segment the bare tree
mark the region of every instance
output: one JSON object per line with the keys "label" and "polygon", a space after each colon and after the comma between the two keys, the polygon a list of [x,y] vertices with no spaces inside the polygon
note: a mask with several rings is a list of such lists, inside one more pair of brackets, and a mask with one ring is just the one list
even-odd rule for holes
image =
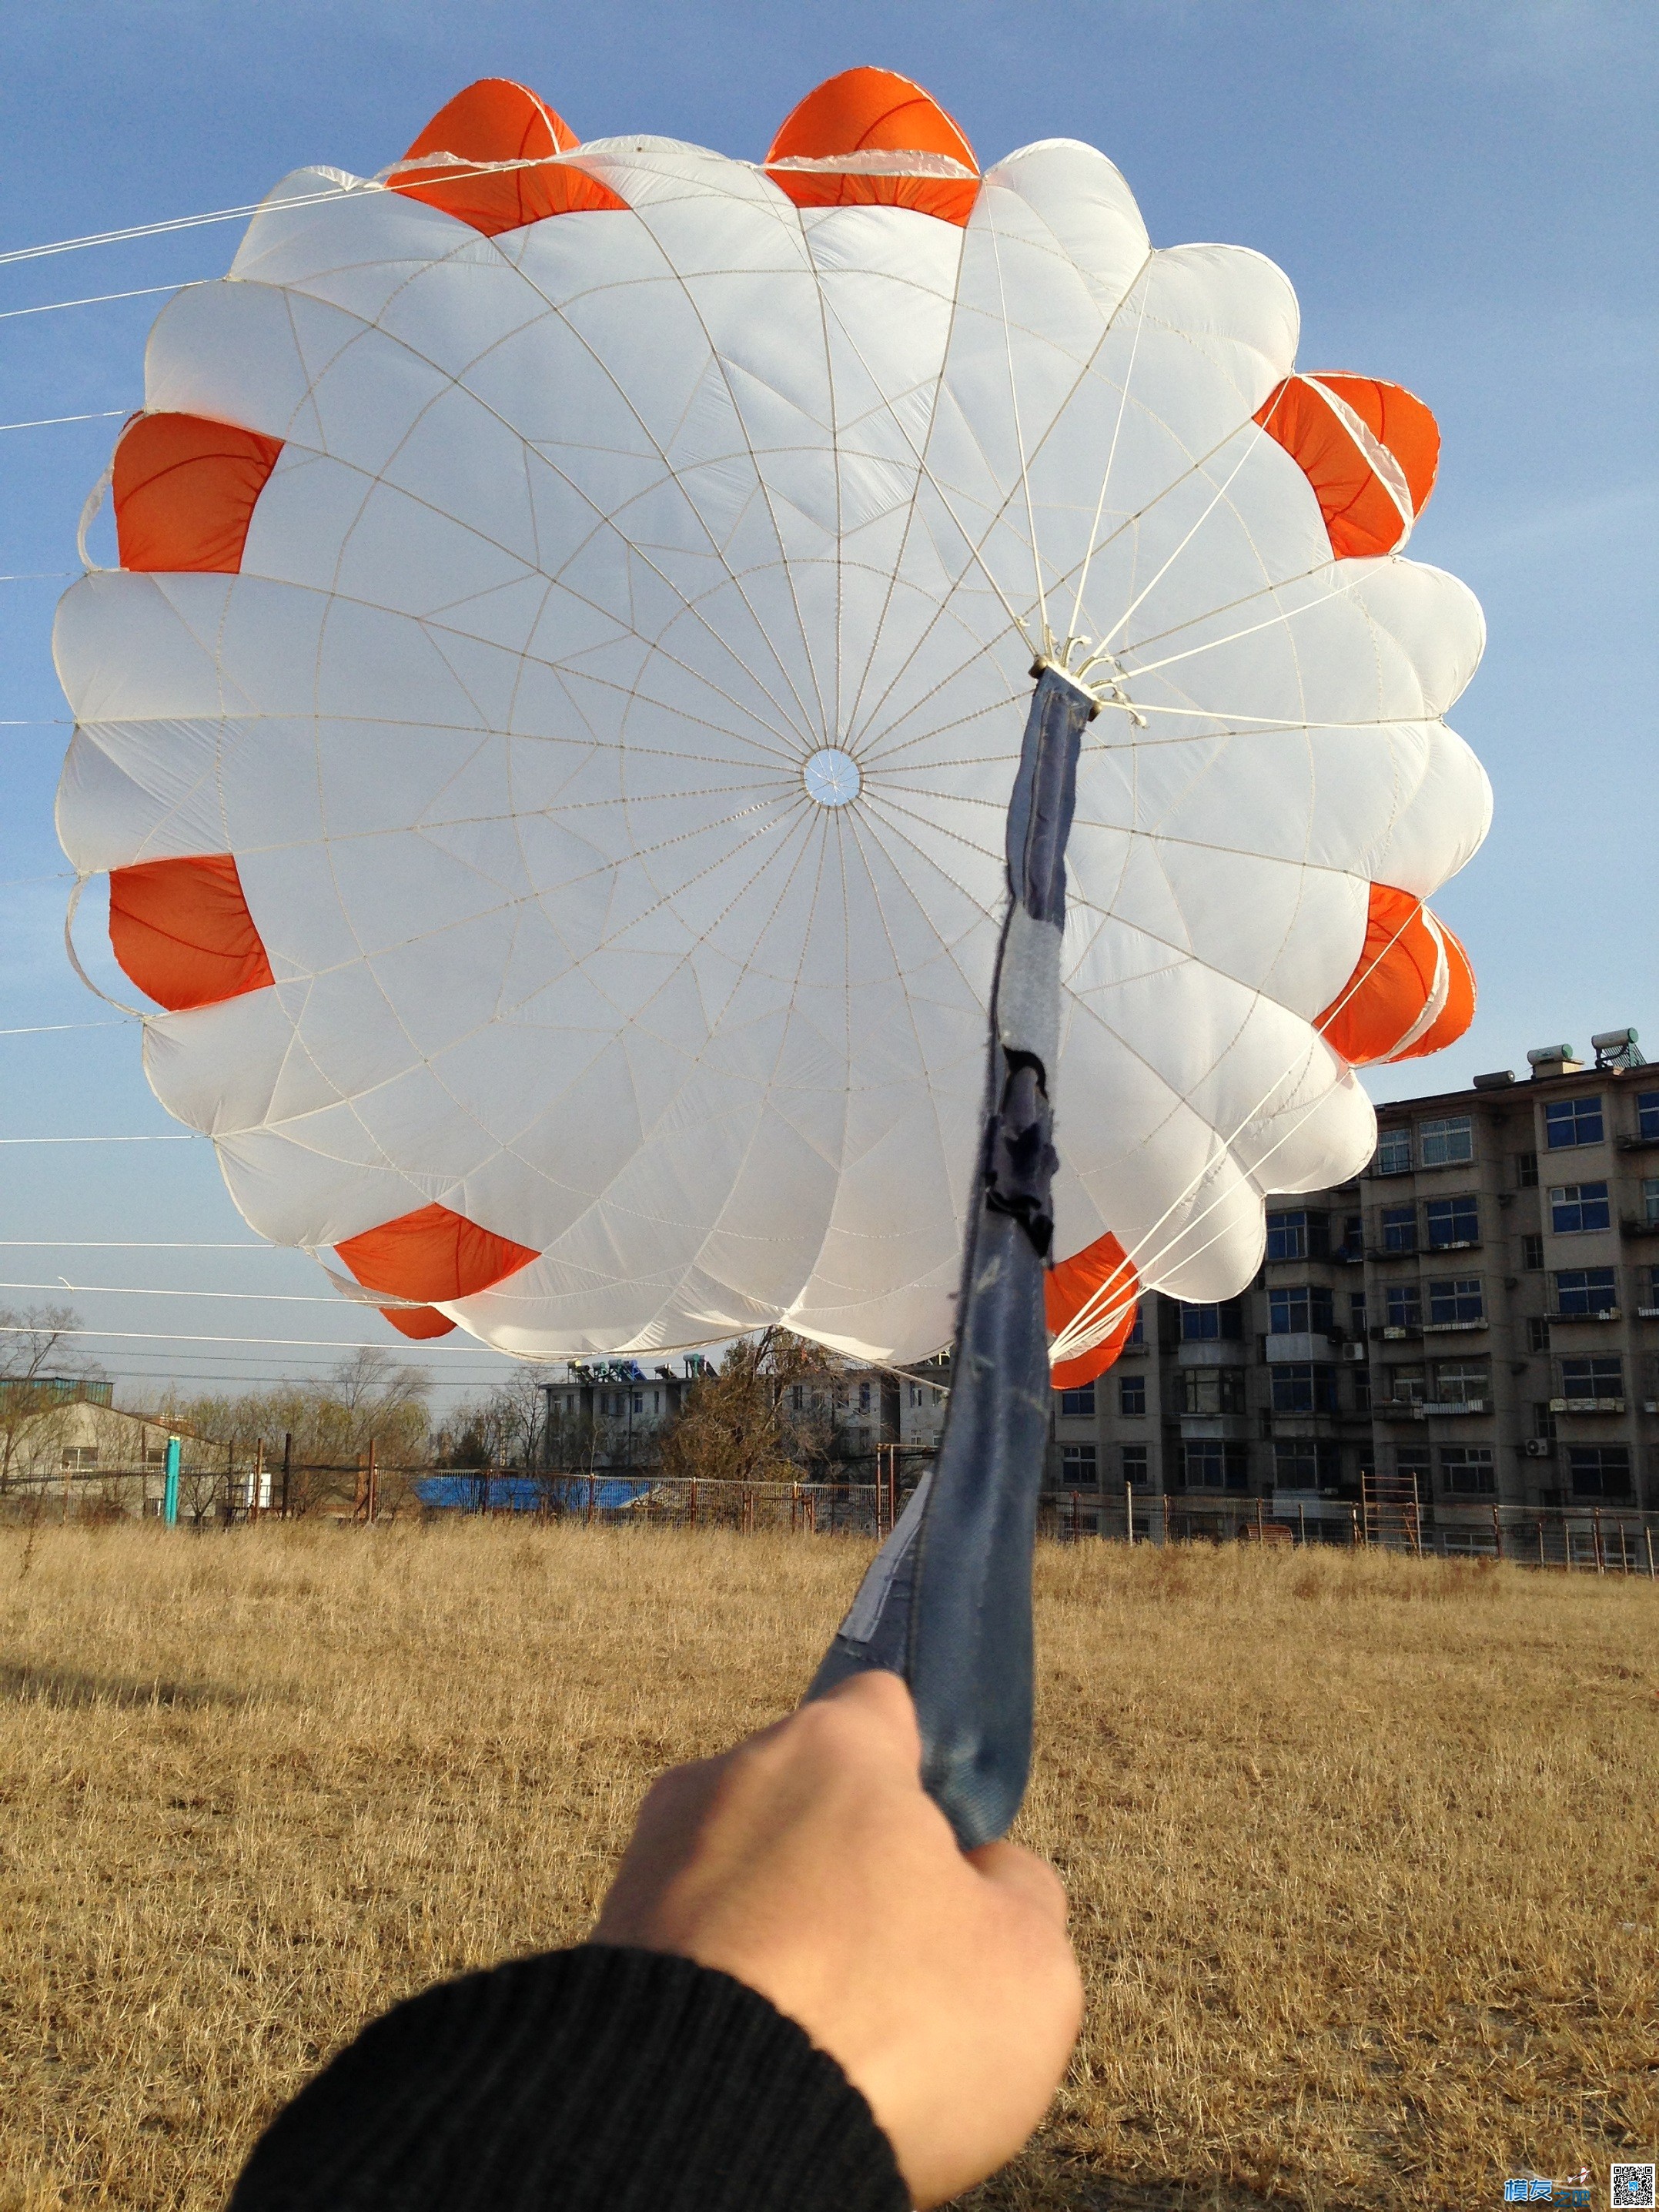
{"label": "bare tree", "polygon": [[16,1310],[0,1308],[0,1496],[12,1490],[20,1480],[37,1481],[47,1466],[56,1467],[74,1393],[62,1385],[102,1379],[102,1369],[77,1349],[82,1319],[73,1308],[53,1306]]}
{"label": "bare tree", "polygon": [[845,1364],[822,1347],[775,1326],[732,1346],[718,1370],[694,1382],[663,1447],[663,1472],[673,1476],[753,1482],[801,1480],[820,1473],[836,1454],[838,1381]]}

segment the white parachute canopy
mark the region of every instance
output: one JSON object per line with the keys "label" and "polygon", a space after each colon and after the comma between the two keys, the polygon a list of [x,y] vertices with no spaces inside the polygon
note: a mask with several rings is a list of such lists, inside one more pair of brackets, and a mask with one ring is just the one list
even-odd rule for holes
{"label": "white parachute canopy", "polygon": [[[947,1340],[982,1098],[988,987],[1006,896],[1002,827],[1037,653],[1084,672],[1102,701],[1079,768],[1057,1084],[1059,1255],[1195,1299],[1232,1295],[1259,1264],[1263,1197],[1356,1173],[1374,1140],[1354,1062],[1446,1042],[1473,1007],[1462,948],[1421,905],[1482,839],[1490,799],[1481,768],[1442,720],[1480,656],[1480,613],[1461,583],[1397,554],[1433,479],[1433,421],[1396,386],[1296,375],[1297,301],[1273,264],[1230,246],[1152,248],[1131,193],[1102,153],[1051,140],[978,172],[956,126],[915,87],[866,70],[819,88],[759,167],[656,137],[577,143],[532,94],[491,82],[463,94],[382,180],[302,170],[263,204],[226,279],[181,292],[153,330],[145,399],[113,462],[120,569],[89,573],[61,603],[56,654],[77,724],[59,795],[60,836],[78,872],[109,871],[115,952],[149,999],[145,1066],[167,1109],[214,1139],[234,1202],[265,1237],[328,1253],[410,1334],[462,1328],[522,1355],[631,1353],[711,1341],[773,1320],[863,1358],[914,1358]],[[1059,1313],[1063,1349],[1097,1349],[1127,1310],[1082,1288]]]}

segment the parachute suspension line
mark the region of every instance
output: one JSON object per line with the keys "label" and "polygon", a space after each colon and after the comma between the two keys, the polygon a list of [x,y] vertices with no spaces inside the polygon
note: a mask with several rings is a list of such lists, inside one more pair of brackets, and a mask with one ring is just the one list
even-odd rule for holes
{"label": "parachute suspension line", "polygon": [[1150,289],[1148,276],[1152,257],[1150,252],[1135,283],[1139,294],[1139,307],[1134,335],[1121,392],[1119,406],[1094,514],[1091,519],[1085,557],[1081,566],[1068,628],[1068,640],[1077,636],[1083,600],[1130,395]]}
{"label": "parachute suspension line", "polygon": [[217,280],[186,280],[180,283],[152,285],[49,302],[0,312],[0,321],[91,305],[106,303],[192,289],[196,283]]}
{"label": "parachute suspension line", "polygon": [[[1146,1248],[1170,1218],[1211,1178],[1231,1155],[1231,1146],[1246,1127],[1264,1109],[1304,1056],[1300,1052],[1287,1062],[1253,1106],[1249,1107],[1222,1141],[1222,1151],[1194,1176],[1125,1255],[1126,1261],[1138,1271],[1158,1267],[1179,1239],[1174,1237],[1149,1255]],[[1094,1334],[1101,1299],[1109,1288],[1109,1281],[1091,1295],[1054,1340],[1050,1354],[1064,1357],[1067,1352],[1087,1350],[1110,1331],[1107,1327]],[[1370,978],[1402,937],[1408,922],[1403,922],[1379,948],[1372,962],[1357,969],[1340,998],[1328,1009],[1315,1034],[1322,1034]],[[1316,1098],[1251,1167],[1252,1175],[1296,1135],[1323,1102]],[[1218,1196],[1182,1225],[1181,1237],[1200,1224],[1224,1201]],[[1190,1256],[1196,1257],[1218,1239],[1212,1236]],[[1085,1331],[1090,1332],[1091,1344],[1078,1341]]]}
{"label": "parachute suspension line", "polygon": [[1034,507],[1018,399],[1012,337],[998,228],[994,219],[988,224],[997,274],[1009,387],[1010,404],[1027,518],[1043,659],[1054,657],[1055,643],[1048,623]]}
{"label": "parachute suspension line", "polygon": [[[1168,573],[1227,495],[1232,484],[1255,448],[1254,441],[1246,436],[1238,459],[1184,536],[1179,541],[1166,559],[1099,641],[1099,647],[1103,649],[1117,636],[1140,605]],[[1243,432],[1254,427],[1252,422],[1238,426]]]}

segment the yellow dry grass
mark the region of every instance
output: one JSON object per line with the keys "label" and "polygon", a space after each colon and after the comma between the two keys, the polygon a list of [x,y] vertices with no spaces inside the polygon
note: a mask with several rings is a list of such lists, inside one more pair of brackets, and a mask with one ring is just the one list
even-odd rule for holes
{"label": "yellow dry grass", "polygon": [[[1654,2155],[1656,1815],[1659,1811],[1659,1590],[1642,1583],[1353,1555],[1088,1546],[1042,1555],[1042,1739],[1024,1831],[1066,1874],[1091,1998],[1086,2039],[1043,2138],[974,2202],[987,2209],[1239,2203],[1249,2194],[1324,2206],[1498,2204],[1506,2172],[1594,2170],[1603,2203],[1608,2155]],[[273,2106],[371,2012],[440,1975],[583,1934],[649,1776],[770,1719],[799,1692],[867,1553],[850,1540],[482,1526],[354,1532],[305,1525],[196,1537],[128,1528],[0,1536],[0,2212],[215,2206]]]}

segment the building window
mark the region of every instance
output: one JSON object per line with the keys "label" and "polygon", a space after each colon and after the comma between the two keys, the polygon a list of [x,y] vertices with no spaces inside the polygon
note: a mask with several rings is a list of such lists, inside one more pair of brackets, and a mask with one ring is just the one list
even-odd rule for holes
{"label": "building window", "polygon": [[1471,1162],[1474,1156],[1472,1116],[1463,1115],[1425,1121],[1419,1126],[1419,1158],[1424,1168]]}
{"label": "building window", "polygon": [[1569,1446],[1566,1452],[1571,1492],[1573,1499],[1590,1502],[1626,1500],[1631,1497],[1631,1468],[1629,1448],[1619,1445]]}
{"label": "building window", "polygon": [[1644,1139],[1659,1139],[1659,1091],[1638,1093],[1636,1101],[1638,1134]]}
{"label": "building window", "polygon": [[1181,1304],[1181,1334],[1183,1341],[1235,1340],[1243,1337],[1241,1301],[1233,1300],[1217,1304]]}
{"label": "building window", "polygon": [[1563,1358],[1561,1361],[1562,1395],[1569,1401],[1607,1399],[1622,1400],[1624,1395],[1623,1358],[1611,1355]]}
{"label": "building window", "polygon": [[1650,1314],[1659,1310],[1659,1262],[1638,1271],[1638,1279],[1643,1287],[1638,1292],[1639,1302]]}
{"label": "building window", "polygon": [[1411,1206],[1383,1207],[1381,1212],[1382,1249],[1385,1254],[1409,1254],[1415,1251],[1417,1243],[1415,1207]]}
{"label": "building window", "polygon": [[1601,1181],[1553,1188],[1549,1194],[1553,1228],[1557,1234],[1579,1233],[1607,1229],[1611,1225],[1607,1182]]}
{"label": "building window", "polygon": [[1144,1349],[1146,1344],[1145,1324],[1145,1308],[1143,1304],[1138,1305],[1133,1322],[1122,1346],[1124,1351]]}
{"label": "building window", "polygon": [[1144,1373],[1121,1376],[1119,1386],[1120,1414],[1127,1418],[1144,1418],[1146,1412],[1146,1380]]}
{"label": "building window", "polygon": [[1375,1162],[1375,1173],[1382,1176],[1410,1172],[1413,1166],[1412,1139],[1409,1127],[1402,1125],[1382,1129],[1379,1133],[1378,1144]]}
{"label": "building window", "polygon": [[1548,1352],[1551,1344],[1550,1324],[1547,1316],[1528,1316],[1526,1321],[1528,1352],[1534,1353]]}
{"label": "building window", "polygon": [[1454,1196],[1428,1200],[1426,1210],[1428,1242],[1431,1249],[1443,1249],[1477,1243],[1480,1237],[1478,1202],[1474,1194],[1462,1194]]}
{"label": "building window", "polygon": [[1521,1238],[1522,1252],[1522,1267],[1524,1271],[1532,1272],[1541,1271],[1544,1264],[1543,1237],[1540,1234],[1526,1234]]}
{"label": "building window", "polygon": [[1366,1291],[1362,1291],[1349,1293],[1350,1321],[1350,1332],[1354,1338],[1362,1339],[1366,1335],[1368,1326],[1368,1306]]}
{"label": "building window", "polygon": [[1481,1322],[1485,1317],[1481,1280],[1478,1278],[1431,1280],[1427,1284],[1430,1322],[1435,1324]]}
{"label": "building window", "polygon": [[1267,1217],[1266,1259],[1274,1261],[1325,1257],[1328,1250],[1328,1223],[1325,1215],[1299,1210],[1269,1212]]}
{"label": "building window", "polygon": [[1329,1440],[1302,1440],[1289,1442],[1280,1440],[1274,1444],[1274,1482],[1277,1489],[1312,1491],[1328,1486],[1334,1487],[1340,1478],[1339,1447]]}
{"label": "building window", "polygon": [[1659,1176],[1644,1177],[1641,1183],[1642,1218],[1644,1224],[1650,1227],[1659,1225]]}
{"label": "building window", "polygon": [[1121,1456],[1123,1479],[1126,1484],[1144,1487],[1149,1480],[1149,1448],[1142,1443],[1121,1447]]}
{"label": "building window", "polygon": [[1178,1413],[1196,1417],[1240,1414],[1245,1410],[1245,1381],[1243,1370],[1238,1368],[1193,1368],[1178,1370],[1176,1380],[1176,1407]]}
{"label": "building window", "polygon": [[1090,1443],[1067,1443],[1061,1447],[1061,1486],[1069,1489],[1099,1487],[1096,1444]]}
{"label": "building window", "polygon": [[1344,1217],[1340,1243],[1334,1255],[1339,1260],[1347,1261],[1360,1261],[1364,1255],[1364,1228],[1363,1215],[1352,1214]]}
{"label": "building window", "polygon": [[1529,1151],[1515,1155],[1515,1177],[1516,1187],[1522,1188],[1537,1188],[1539,1181],[1537,1152]]}
{"label": "building window", "polygon": [[1462,1406],[1485,1405],[1488,1395],[1488,1370],[1485,1363],[1450,1362],[1437,1364],[1434,1378],[1435,1402]]}
{"label": "building window", "polygon": [[1273,1334],[1316,1333],[1329,1335],[1334,1321],[1333,1301],[1330,1289],[1319,1285],[1273,1286],[1269,1291],[1269,1332]]}
{"label": "building window", "polygon": [[1556,1150],[1601,1142],[1605,1135],[1601,1097],[1598,1095],[1556,1100],[1547,1104],[1545,1109],[1547,1149]]}
{"label": "building window", "polygon": [[793,1411],[799,1412],[804,1410],[805,1400],[805,1393],[803,1386],[797,1384],[791,1388],[791,1404]]}
{"label": "building window", "polygon": [[1401,1447],[1395,1452],[1395,1471],[1401,1480],[1413,1484],[1415,1496],[1419,1503],[1428,1497],[1430,1490],[1431,1465],[1428,1452],[1419,1447]]}
{"label": "building window", "polygon": [[1094,1418],[1096,1412],[1096,1395],[1094,1383],[1091,1382],[1079,1388],[1063,1389],[1060,1394],[1060,1413],[1062,1418]]}
{"label": "building window", "polygon": [[1439,1453],[1443,1486],[1450,1494],[1495,1495],[1495,1475],[1492,1449],[1486,1446],[1446,1446]]}
{"label": "building window", "polygon": [[1556,1310],[1560,1316],[1595,1316],[1616,1310],[1617,1298],[1615,1271],[1610,1267],[1559,1271],[1555,1275]]}
{"label": "building window", "polygon": [[867,1381],[859,1384],[859,1407],[860,1413],[869,1413],[872,1404],[872,1386]]}
{"label": "building window", "polygon": [[1399,1367],[1389,1370],[1391,1399],[1395,1405],[1419,1405],[1425,1401],[1426,1392],[1425,1370],[1419,1367]]}
{"label": "building window", "polygon": [[69,1446],[63,1449],[62,1463],[63,1470],[69,1473],[86,1473],[95,1469],[99,1463],[99,1449],[94,1446]]}
{"label": "building window", "polygon": [[1243,1491],[1248,1488],[1249,1473],[1248,1446],[1210,1439],[1187,1440],[1182,1447],[1182,1476],[1186,1488]]}
{"label": "building window", "polygon": [[1557,1431],[1553,1413],[1547,1401],[1534,1401],[1533,1407],[1534,1437],[1540,1440],[1552,1443],[1555,1441]]}
{"label": "building window", "polygon": [[1385,1298],[1386,1326],[1394,1328],[1416,1328],[1421,1325],[1420,1287],[1414,1282],[1386,1285],[1384,1293]]}
{"label": "building window", "polygon": [[1285,1414],[1325,1413],[1335,1410],[1334,1369],[1328,1364],[1311,1363],[1285,1363],[1271,1367],[1273,1412]]}
{"label": "building window", "polygon": [[1371,1376],[1369,1366],[1362,1365],[1352,1369],[1354,1409],[1358,1413],[1369,1415],[1371,1409]]}

